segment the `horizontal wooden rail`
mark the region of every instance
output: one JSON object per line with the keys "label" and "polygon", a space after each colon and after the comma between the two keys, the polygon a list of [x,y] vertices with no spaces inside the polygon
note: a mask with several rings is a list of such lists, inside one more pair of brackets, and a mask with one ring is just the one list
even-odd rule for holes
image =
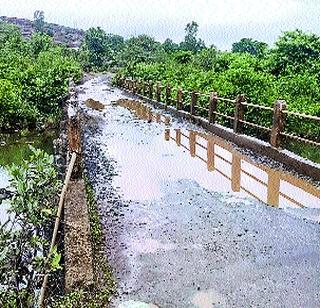
{"label": "horizontal wooden rail", "polygon": [[261,105],[258,105],[256,104],[243,102],[242,105],[250,107],[252,107],[266,110],[273,111],[273,108]]}
{"label": "horizontal wooden rail", "polygon": [[242,120],[240,120],[241,123],[252,126],[253,127],[254,127],[258,128],[262,130],[269,131],[270,133],[271,129],[270,128],[256,124],[254,124],[254,123]]}
{"label": "horizontal wooden rail", "polygon": [[284,113],[286,114],[295,116],[308,119],[318,121],[320,122],[320,117],[309,115],[301,113],[292,112],[292,111],[285,110]]}
{"label": "horizontal wooden rail", "polygon": [[315,141],[310,140],[302,137],[300,137],[296,135],[283,132],[284,133],[281,133],[282,136],[293,139],[299,141],[306,143],[308,143],[315,146],[320,146],[320,143]]}

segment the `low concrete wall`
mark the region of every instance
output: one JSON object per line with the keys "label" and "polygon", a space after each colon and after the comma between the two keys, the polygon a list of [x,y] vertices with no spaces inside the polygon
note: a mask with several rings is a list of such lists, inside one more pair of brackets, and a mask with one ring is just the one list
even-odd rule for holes
{"label": "low concrete wall", "polygon": [[[241,147],[252,150],[257,153],[271,158],[282,163],[286,166],[301,174],[309,177],[316,181],[320,181],[320,165],[309,160],[303,158],[287,150],[283,150],[273,147],[269,144],[254,137],[234,133],[232,130],[217,124],[212,124],[206,119],[198,116],[194,116],[187,112],[182,110],[178,110],[171,106],[167,106],[167,111],[176,116],[192,122],[198,125],[220,137],[225,139]],[[141,99],[147,102],[158,108],[165,109],[165,104],[147,98],[139,94],[134,95],[125,89],[122,89],[133,96],[131,97]]]}
{"label": "low concrete wall", "polygon": [[75,180],[70,182],[66,196],[65,203],[64,217],[65,223],[65,285],[66,293],[78,287],[87,288],[91,287],[94,283],[92,252],[90,233],[90,227],[87,208],[85,188],[84,180]]}

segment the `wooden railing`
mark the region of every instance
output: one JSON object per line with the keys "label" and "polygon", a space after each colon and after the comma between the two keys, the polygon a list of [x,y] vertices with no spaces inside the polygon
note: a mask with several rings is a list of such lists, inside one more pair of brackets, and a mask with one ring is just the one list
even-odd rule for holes
{"label": "wooden railing", "polygon": [[[171,88],[170,83],[165,86],[158,82],[147,82],[135,79],[123,78],[119,78],[119,85],[123,87],[127,90],[144,98],[164,103],[166,109],[170,106],[174,107],[178,110],[184,110],[186,101],[188,98],[189,112],[191,116],[204,116],[211,125],[217,123],[217,117],[219,117],[232,121],[233,131],[237,134],[244,134],[244,125],[258,130],[269,135],[269,142],[274,148],[284,147],[283,139],[289,139],[294,140],[315,146],[320,146],[320,135],[314,139],[308,137],[304,137],[285,131],[285,124],[287,116],[299,117],[302,121],[307,120],[315,121],[320,124],[320,117],[292,112],[287,110],[287,106],[285,101],[279,100],[275,102],[273,108],[261,105],[249,103],[244,95],[239,95],[234,99],[230,99],[221,97],[215,92],[208,94],[202,94],[195,91],[185,91],[180,88]],[[273,124],[269,127],[265,126],[245,120],[245,113],[247,107],[270,112],[270,120]],[[228,104],[233,110],[233,115],[223,113],[218,111],[218,106],[222,103]],[[208,107],[203,107],[198,104],[200,98],[204,99],[208,99]],[[175,100],[172,96],[173,91],[177,92]]]}

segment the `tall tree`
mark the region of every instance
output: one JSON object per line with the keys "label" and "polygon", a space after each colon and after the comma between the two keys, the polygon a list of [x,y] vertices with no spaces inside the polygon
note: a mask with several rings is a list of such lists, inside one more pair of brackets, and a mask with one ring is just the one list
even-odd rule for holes
{"label": "tall tree", "polygon": [[181,44],[181,48],[189,51],[196,52],[206,47],[203,40],[197,38],[199,25],[195,21],[191,21],[193,22],[187,24],[185,30],[186,33],[184,41]]}
{"label": "tall tree", "polygon": [[102,66],[105,58],[106,53],[108,49],[107,42],[107,36],[104,30],[99,27],[95,28],[92,27],[86,31],[84,41],[84,49],[88,51],[90,65],[97,67],[98,67]]}
{"label": "tall tree", "polygon": [[233,43],[232,48],[232,52],[247,53],[248,53],[255,56],[261,57],[265,55],[268,48],[268,44],[255,40],[251,38],[242,38],[239,42]]}
{"label": "tall tree", "polygon": [[179,49],[179,45],[175,43],[169,38],[167,38],[162,45],[163,48],[167,53],[171,53],[178,50]]}
{"label": "tall tree", "polygon": [[36,32],[43,33],[44,33],[45,29],[44,30],[45,26],[44,18],[44,12],[39,10],[36,10],[34,13],[34,25]]}
{"label": "tall tree", "polygon": [[320,47],[320,37],[312,33],[306,33],[301,30],[295,30],[286,32],[276,41],[274,50],[272,52],[272,64],[274,72],[277,75],[289,70],[294,72],[310,70],[311,69],[318,73],[319,69]]}

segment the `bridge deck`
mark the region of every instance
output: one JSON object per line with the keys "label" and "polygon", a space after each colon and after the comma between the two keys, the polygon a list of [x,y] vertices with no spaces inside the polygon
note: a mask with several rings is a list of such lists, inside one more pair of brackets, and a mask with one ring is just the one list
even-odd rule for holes
{"label": "bridge deck", "polygon": [[[320,273],[320,227],[318,223],[303,219],[284,210],[269,206],[257,199],[282,207],[296,207],[300,215],[310,210],[299,207],[319,207],[319,190],[307,182],[268,166],[253,161],[239,150],[190,124],[172,119],[169,126],[167,115],[158,115],[156,111],[122,99],[131,99],[121,91],[110,86],[105,78],[99,77],[85,83],[80,89],[79,99],[86,119],[83,148],[87,173],[95,190],[104,227],[106,252],[111,266],[118,281],[118,296],[112,300],[115,307],[145,307],[141,303],[163,307],[313,307],[319,306]],[[102,102],[106,107],[101,110],[93,110],[85,106],[84,101],[89,98]],[[319,215],[318,209],[313,210]]]}

